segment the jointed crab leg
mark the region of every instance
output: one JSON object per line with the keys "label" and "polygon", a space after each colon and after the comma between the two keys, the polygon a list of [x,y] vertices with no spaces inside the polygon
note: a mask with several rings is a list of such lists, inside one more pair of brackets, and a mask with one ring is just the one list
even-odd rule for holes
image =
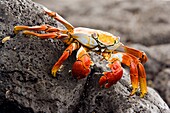
{"label": "jointed crab leg", "polygon": [[140,63],[139,62],[138,68],[138,72],[140,76],[139,77],[139,83],[141,92],[144,92],[142,93],[141,93],[140,97],[144,97],[147,92],[147,86],[146,79],[146,75],[145,70],[142,64]]}
{"label": "jointed crab leg", "polygon": [[61,29],[48,25],[42,25],[40,26],[30,26],[32,27],[28,26],[15,26],[14,28],[14,32],[17,33],[19,32],[17,31],[26,30],[39,31],[52,32],[63,33],[64,34],[69,31]]}
{"label": "jointed crab leg", "polygon": [[138,84],[139,82],[138,77],[139,77],[137,64],[139,63],[138,59],[132,55],[127,53],[116,53],[119,54],[122,56],[122,63],[128,66],[129,68],[130,66],[130,75],[132,87],[132,90],[130,95],[134,95],[136,92],[138,88]]}
{"label": "jointed crab leg", "polygon": [[74,42],[70,44],[65,50],[62,55],[59,59],[55,64],[52,69],[52,74],[55,78],[56,76],[56,74],[58,70],[62,64],[72,53],[72,51],[73,51],[79,48],[79,47],[78,43]]}
{"label": "jointed crab leg", "polygon": [[[122,63],[130,67],[130,73],[132,85],[133,89],[131,93],[132,96],[136,91],[137,90],[136,87],[138,88],[138,81],[139,79],[139,83],[141,92],[140,97],[144,97],[147,92],[147,87],[146,78],[146,74],[144,68],[142,64],[139,59],[131,54],[125,53],[119,53],[123,55],[122,58]],[[134,68],[134,70],[132,66],[136,67]],[[136,73],[131,73],[134,71]],[[136,85],[133,85],[134,84]]]}
{"label": "jointed crab leg", "polygon": [[123,46],[124,50],[124,51],[137,57],[138,58],[140,58],[138,59],[142,62],[140,63],[145,63],[147,60],[148,59],[145,53],[141,51],[135,49],[127,46]]}
{"label": "jointed crab leg", "polygon": [[68,22],[64,19],[58,14],[57,13],[50,10],[45,7],[43,7],[44,11],[50,16],[62,23],[70,32],[73,32],[74,27]]}
{"label": "jointed crab leg", "polygon": [[41,34],[29,31],[25,31],[27,30],[23,31],[24,34],[37,36],[38,37],[42,39],[53,38],[54,38],[58,37],[57,33],[53,32],[51,33]]}

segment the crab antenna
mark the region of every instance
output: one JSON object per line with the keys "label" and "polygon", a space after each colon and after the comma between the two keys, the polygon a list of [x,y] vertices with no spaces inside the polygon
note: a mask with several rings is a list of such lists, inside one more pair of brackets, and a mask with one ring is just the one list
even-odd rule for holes
{"label": "crab antenna", "polygon": [[74,27],[62,17],[58,14],[55,12],[53,12],[45,7],[43,7],[44,11],[50,16],[62,23],[69,31],[73,32]]}

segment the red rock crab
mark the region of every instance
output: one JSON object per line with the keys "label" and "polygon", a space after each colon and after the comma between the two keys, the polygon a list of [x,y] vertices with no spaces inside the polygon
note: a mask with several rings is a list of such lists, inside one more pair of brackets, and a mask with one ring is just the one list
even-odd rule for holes
{"label": "red rock crab", "polygon": [[[65,50],[62,55],[52,68],[51,72],[54,77],[56,77],[56,74],[63,62],[71,55],[73,51],[78,50],[75,63],[73,64],[72,71],[73,76],[79,78],[77,79],[85,78],[90,72],[90,66],[94,64],[93,63],[88,53],[90,51],[96,52],[98,54],[103,56],[103,59],[107,60],[109,63],[107,66],[112,70],[109,72],[104,72],[99,81],[99,85],[102,86],[104,85],[107,88],[111,87],[115,83],[120,80],[123,74],[123,70],[121,64],[122,63],[126,65],[130,68],[130,75],[132,87],[133,88],[130,95],[134,95],[139,87],[140,87],[141,95],[139,96],[144,97],[147,92],[146,75],[145,70],[143,64],[147,61],[147,57],[145,53],[139,50],[123,45],[120,41],[120,37],[115,36],[110,33],[104,31],[92,29],[88,28],[80,27],[75,28],[68,22],[55,12],[48,10],[50,9],[44,8],[44,11],[50,16],[62,23],[66,28],[67,29],[62,29],[54,27],[49,25],[33,26],[15,26],[14,28],[14,32],[16,33],[22,30],[24,34],[33,35],[38,37],[42,39],[52,38],[52,39],[56,38],[62,40],[65,44],[69,45],[68,46]],[[45,31],[45,34],[36,33],[36,31]],[[121,47],[121,51],[117,49]]]}

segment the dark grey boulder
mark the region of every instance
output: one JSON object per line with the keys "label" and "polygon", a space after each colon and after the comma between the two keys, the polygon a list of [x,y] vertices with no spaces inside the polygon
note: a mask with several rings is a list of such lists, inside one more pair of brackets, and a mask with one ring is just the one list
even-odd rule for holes
{"label": "dark grey boulder", "polygon": [[166,68],[162,70],[154,80],[154,88],[159,91],[161,96],[164,97],[165,100],[170,107],[170,68]]}
{"label": "dark grey boulder", "polygon": [[72,56],[64,63],[64,67],[61,71],[56,78],[52,77],[50,71],[53,65],[61,55],[66,46],[62,42],[58,40],[54,41],[48,40],[42,40],[36,37],[30,36],[26,36],[20,33],[16,36],[13,32],[13,27],[16,25],[34,25],[49,24],[57,27],[60,24],[52,19],[46,16],[43,11],[41,6],[35,3],[30,0],[7,0],[5,1],[0,1],[0,22],[1,26],[0,31],[0,35],[1,39],[7,35],[11,36],[11,39],[0,46],[0,112],[3,113],[39,113],[43,112],[48,113],[88,113],[92,112],[103,113],[115,113],[113,112],[125,113],[142,112],[146,113],[151,112],[157,113],[161,112],[165,113],[169,111],[169,107],[167,105],[158,94],[152,88],[148,88],[148,95],[144,98],[139,98],[139,94],[129,97],[130,91],[131,91],[128,71],[124,70],[124,74],[122,78],[119,82],[108,89],[102,88],[99,87],[98,82],[99,79],[103,70],[108,70],[104,68],[106,63],[105,61],[98,63],[101,57],[93,53],[91,55],[93,59],[96,64],[92,69],[91,73],[88,77],[81,80],[77,80],[70,75],[69,71],[75,59],[76,52],[74,52]]}

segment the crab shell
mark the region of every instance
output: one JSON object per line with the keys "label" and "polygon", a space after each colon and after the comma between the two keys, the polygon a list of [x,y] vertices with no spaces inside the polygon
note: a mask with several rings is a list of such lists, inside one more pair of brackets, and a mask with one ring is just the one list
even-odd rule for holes
{"label": "crab shell", "polygon": [[73,38],[77,40],[83,45],[88,48],[89,48],[93,51],[102,51],[109,52],[113,51],[121,45],[120,41],[120,37],[117,37],[113,35],[110,33],[99,30],[92,29],[88,28],[79,27],[74,29],[74,33],[72,35]]}

